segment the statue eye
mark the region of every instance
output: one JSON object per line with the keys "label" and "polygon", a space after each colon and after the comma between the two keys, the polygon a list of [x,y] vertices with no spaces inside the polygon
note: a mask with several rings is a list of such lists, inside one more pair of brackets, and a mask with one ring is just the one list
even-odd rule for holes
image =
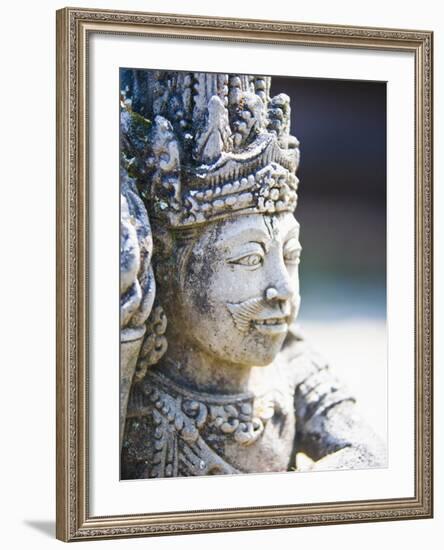
{"label": "statue eye", "polygon": [[249,267],[256,267],[262,264],[263,260],[263,256],[261,254],[257,253],[252,253],[232,260],[231,259],[230,263],[241,265]]}
{"label": "statue eye", "polygon": [[299,264],[300,262],[300,255],[301,251],[300,248],[296,248],[298,249],[293,249],[285,251],[284,255],[284,259],[286,263],[295,264]]}

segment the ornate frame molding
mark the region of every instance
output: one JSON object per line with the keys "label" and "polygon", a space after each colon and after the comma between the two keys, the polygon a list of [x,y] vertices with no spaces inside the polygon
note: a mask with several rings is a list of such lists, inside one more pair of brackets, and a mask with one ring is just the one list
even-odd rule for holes
{"label": "ornate frame molding", "polygon": [[[425,518],[433,517],[432,418],[432,331],[433,325],[432,296],[432,54],[433,32],[422,31],[292,23],[286,22],[65,8],[57,12],[57,427],[57,538],[67,541],[88,539],[270,528],[310,525]],[[415,241],[416,268],[415,279],[416,350],[415,363],[415,498],[303,505],[104,517],[90,517],[88,509],[87,437],[88,433],[87,395],[88,342],[87,337],[87,192],[86,69],[87,65],[86,46],[90,32],[117,33],[250,42],[299,44],[334,47],[348,47],[412,52],[415,56],[416,184]]]}

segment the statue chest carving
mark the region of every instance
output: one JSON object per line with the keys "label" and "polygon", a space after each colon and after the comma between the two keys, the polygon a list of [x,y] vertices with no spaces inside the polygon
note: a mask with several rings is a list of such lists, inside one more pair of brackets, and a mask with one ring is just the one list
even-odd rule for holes
{"label": "statue chest carving", "polygon": [[178,386],[160,374],[150,371],[142,382],[135,386],[131,395],[123,448],[124,478],[166,477],[276,471],[286,471],[292,468],[294,461],[293,451],[296,425],[292,393],[288,387],[277,387],[259,396],[249,392],[236,395],[217,395],[197,394]]}

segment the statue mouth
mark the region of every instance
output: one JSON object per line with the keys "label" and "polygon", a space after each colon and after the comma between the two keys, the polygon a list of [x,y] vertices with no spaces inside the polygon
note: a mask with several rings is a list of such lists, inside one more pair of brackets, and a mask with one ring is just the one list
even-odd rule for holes
{"label": "statue mouth", "polygon": [[268,335],[279,335],[284,334],[289,330],[288,317],[270,317],[272,318],[260,319],[255,319],[251,321],[252,326],[257,330],[263,334]]}
{"label": "statue mouth", "polygon": [[275,307],[271,308],[261,297],[257,297],[238,303],[227,303],[228,308],[233,317],[234,322],[236,326],[240,331],[245,333],[256,330],[266,335],[280,335],[284,334],[288,331],[294,315],[291,309],[291,304],[288,302],[283,303],[279,308]]}

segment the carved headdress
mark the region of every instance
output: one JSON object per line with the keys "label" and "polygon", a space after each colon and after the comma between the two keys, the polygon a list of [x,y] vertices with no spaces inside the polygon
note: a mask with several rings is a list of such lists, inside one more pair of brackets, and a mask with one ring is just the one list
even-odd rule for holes
{"label": "carved headdress", "polygon": [[298,181],[295,174],[299,161],[298,140],[289,134],[290,122],[289,98],[285,93],[269,98],[271,78],[262,76],[152,71],[130,71],[122,101],[121,133],[122,146],[129,172],[135,175],[139,191],[147,206],[150,218],[176,229],[184,228],[233,215],[258,212],[269,213],[294,210],[296,206]]}

